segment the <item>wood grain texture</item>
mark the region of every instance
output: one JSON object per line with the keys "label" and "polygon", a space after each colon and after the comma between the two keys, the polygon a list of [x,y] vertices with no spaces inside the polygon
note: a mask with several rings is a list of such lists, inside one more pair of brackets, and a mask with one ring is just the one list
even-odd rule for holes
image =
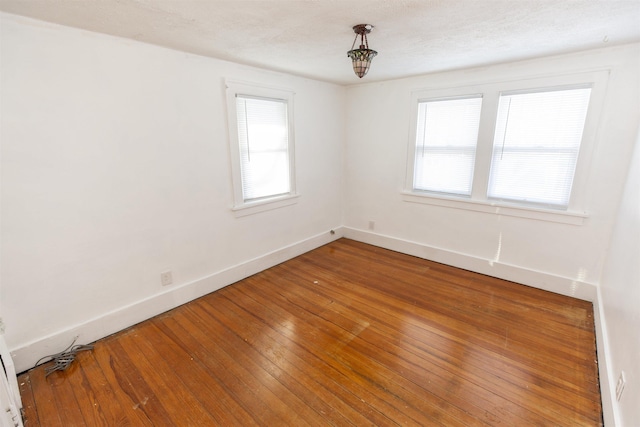
{"label": "wood grain texture", "polygon": [[439,264],[343,238],[95,343],[94,351],[81,353],[71,369],[44,377],[43,366],[20,375],[19,381],[25,406],[26,426],[189,426],[277,426],[396,426],[510,426],[514,425],[599,426],[602,422],[592,304],[587,302]]}

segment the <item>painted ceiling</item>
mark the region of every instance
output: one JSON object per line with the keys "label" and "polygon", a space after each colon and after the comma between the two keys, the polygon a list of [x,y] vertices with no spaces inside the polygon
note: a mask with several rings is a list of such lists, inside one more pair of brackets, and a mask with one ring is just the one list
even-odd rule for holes
{"label": "painted ceiling", "polygon": [[[345,85],[398,78],[441,71],[481,66],[640,41],[640,0],[252,0],[0,0],[0,11],[198,54]],[[369,46],[379,52],[367,76],[361,81],[353,72],[346,54],[354,40],[353,26],[362,23],[372,24],[375,28],[369,36]]]}

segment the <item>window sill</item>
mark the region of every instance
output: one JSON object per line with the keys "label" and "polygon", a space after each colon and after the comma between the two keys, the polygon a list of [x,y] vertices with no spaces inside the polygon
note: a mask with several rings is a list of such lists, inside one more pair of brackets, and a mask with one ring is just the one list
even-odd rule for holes
{"label": "window sill", "polygon": [[286,195],[242,204],[233,207],[232,210],[236,218],[250,215],[287,206],[295,204],[299,196],[298,194],[288,194]]}
{"label": "window sill", "polygon": [[406,191],[402,191],[402,199],[407,202],[425,204],[486,213],[532,219],[574,225],[582,225],[588,216],[586,213],[566,211],[555,211],[548,209],[510,205],[503,203],[484,201],[458,199],[451,197],[433,195],[419,194]]}

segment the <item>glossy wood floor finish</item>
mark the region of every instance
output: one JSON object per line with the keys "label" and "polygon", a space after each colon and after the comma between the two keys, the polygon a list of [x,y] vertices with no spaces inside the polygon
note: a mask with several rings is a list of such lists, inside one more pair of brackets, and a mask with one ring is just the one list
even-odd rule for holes
{"label": "glossy wood floor finish", "polygon": [[100,341],[92,352],[81,353],[71,369],[44,377],[43,366],[18,377],[26,412],[26,426],[318,426],[487,426],[593,426],[602,424],[592,304],[355,242],[341,239]]}

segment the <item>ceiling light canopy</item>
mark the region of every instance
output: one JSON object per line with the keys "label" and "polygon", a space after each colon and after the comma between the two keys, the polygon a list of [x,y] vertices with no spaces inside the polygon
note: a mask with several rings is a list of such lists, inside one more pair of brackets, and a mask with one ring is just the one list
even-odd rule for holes
{"label": "ceiling light canopy", "polygon": [[[369,34],[373,28],[373,26],[369,24],[360,24],[353,27],[353,29],[356,35],[350,51],[347,52],[348,57],[352,59],[352,64],[355,74],[360,78],[366,75],[370,67],[372,59],[379,53],[375,50],[369,49],[368,45],[367,34]],[[358,49],[353,49],[358,38],[360,35],[360,45]]]}

